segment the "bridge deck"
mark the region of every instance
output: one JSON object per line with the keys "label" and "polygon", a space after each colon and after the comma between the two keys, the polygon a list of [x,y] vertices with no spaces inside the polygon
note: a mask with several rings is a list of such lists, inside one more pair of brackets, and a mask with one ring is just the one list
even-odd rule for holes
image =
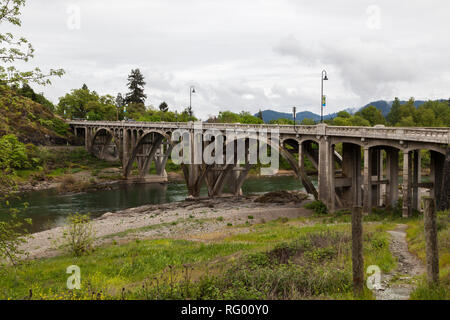
{"label": "bridge deck", "polygon": [[[324,124],[312,125],[259,125],[251,124],[201,123],[203,129],[217,129],[221,130],[228,129],[239,129],[243,130],[256,129],[278,129],[280,134],[284,134],[347,137],[411,141],[422,142],[427,142],[441,144],[450,144],[450,128],[430,128],[408,127],[386,127],[382,126],[370,127],[329,126]],[[190,122],[152,122],[118,121],[98,121],[77,120],[73,121],[68,121],[69,125],[83,127],[92,127],[146,129],[161,129],[165,130],[186,129],[190,130],[195,129],[196,123]]]}

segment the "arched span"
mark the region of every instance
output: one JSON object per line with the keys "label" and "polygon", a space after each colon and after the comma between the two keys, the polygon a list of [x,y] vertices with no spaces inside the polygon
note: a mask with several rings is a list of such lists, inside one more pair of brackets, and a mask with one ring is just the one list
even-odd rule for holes
{"label": "arched span", "polygon": [[[152,134],[156,134],[158,138],[157,137],[156,145],[152,145],[149,151],[145,156],[152,158],[156,151],[157,147],[159,147],[164,139],[167,140],[170,146],[170,150],[173,146],[173,143],[170,136],[166,132],[159,130],[152,130],[148,131],[144,131],[142,135],[138,139],[133,149],[130,157],[124,166],[125,168],[125,176],[129,175],[131,171],[133,163],[136,159],[139,149],[142,145],[146,138],[148,136]],[[148,163],[151,159],[147,159],[146,164]],[[144,165],[145,168],[147,165]]]}
{"label": "arched span", "polygon": [[[301,181],[305,188],[308,193],[313,194],[316,199],[318,199],[318,195],[317,191],[313,185],[310,181],[307,175],[303,170],[303,168],[300,168],[297,161],[288,150],[285,149],[281,143],[275,144],[270,140],[262,139],[258,136],[259,137],[247,137],[239,139],[234,139],[227,142],[225,146],[225,151],[227,145],[243,139],[248,140],[254,140],[265,143],[273,149],[277,149],[279,153],[289,164],[294,171],[296,175]],[[253,164],[251,167],[255,166]]]}
{"label": "arched span", "polygon": [[93,145],[96,139],[99,135],[100,133],[104,131],[109,135],[112,137],[114,137],[114,135],[113,131],[112,131],[108,128],[103,127],[96,130],[96,131],[93,137],[92,138],[92,145]]}

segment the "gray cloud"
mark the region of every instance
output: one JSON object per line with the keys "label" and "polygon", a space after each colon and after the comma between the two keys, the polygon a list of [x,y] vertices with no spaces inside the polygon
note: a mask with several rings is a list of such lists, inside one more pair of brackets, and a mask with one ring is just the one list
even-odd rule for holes
{"label": "gray cloud", "polygon": [[[446,39],[450,33],[450,26],[447,21],[450,3],[444,0],[422,1],[331,1],[259,0],[255,1],[183,0],[127,0],[35,0],[28,1],[22,17],[23,26],[19,31],[33,43],[36,49],[36,57],[29,67],[37,65],[45,69],[61,67],[68,71],[62,79],[55,79],[52,86],[36,89],[44,92],[55,102],[66,93],[85,84],[103,94],[115,94],[126,91],[126,77],[131,69],[138,67],[143,71],[147,82],[148,103],[156,106],[165,99],[173,109],[181,110],[189,104],[189,85],[195,85],[198,89],[193,101],[195,113],[203,118],[225,109],[234,111],[247,110],[255,113],[260,109],[272,108],[289,113],[293,104],[302,109],[318,112],[320,100],[320,71],[326,67],[330,78],[325,87],[329,105],[327,111],[333,112],[343,107],[356,107],[375,99],[390,99],[394,97],[439,98],[448,96],[450,61],[447,57],[450,45]],[[375,4],[380,10],[380,28],[372,29],[367,27],[367,7]],[[70,30],[67,26],[69,15],[66,9],[75,4],[80,10],[80,29]]]}

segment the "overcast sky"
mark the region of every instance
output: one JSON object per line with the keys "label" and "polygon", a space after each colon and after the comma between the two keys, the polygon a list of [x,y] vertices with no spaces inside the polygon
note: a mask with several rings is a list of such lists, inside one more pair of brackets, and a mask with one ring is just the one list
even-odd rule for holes
{"label": "overcast sky", "polygon": [[324,84],[328,102],[325,113],[334,112],[347,107],[358,107],[373,100],[415,97],[419,99],[449,98],[450,94],[450,25],[449,20],[450,0],[423,1],[407,0],[384,1],[340,0],[315,1],[283,0],[145,0],[28,0],[22,16],[23,26],[18,32],[31,41],[36,50],[35,58],[27,65],[40,67],[44,70],[62,67],[66,72],[62,79],[54,79],[52,87],[36,87],[38,92],[44,92],[54,103],[61,96],[84,83],[101,94],[126,93],[126,77],[132,68],[140,68],[146,79],[147,104],[157,106],[165,100],[172,109],[181,110],[189,104],[189,85],[195,85],[197,92],[193,97],[194,113],[204,119],[223,110],[256,112],[260,109],[273,109],[289,113],[294,105],[299,109],[320,113],[320,76],[322,69],[327,69],[329,80]]}

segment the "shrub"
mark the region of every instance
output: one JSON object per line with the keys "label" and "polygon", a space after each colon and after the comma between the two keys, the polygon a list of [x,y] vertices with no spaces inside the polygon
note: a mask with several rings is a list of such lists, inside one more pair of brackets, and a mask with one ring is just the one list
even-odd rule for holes
{"label": "shrub", "polygon": [[95,235],[92,224],[90,220],[89,215],[83,215],[76,213],[69,216],[68,220],[68,224],[63,235],[63,237],[70,253],[77,257],[87,254],[92,250],[92,245],[95,239]]}
{"label": "shrub", "polygon": [[20,142],[16,136],[12,134],[1,136],[0,141],[0,169],[4,170],[15,169],[23,169],[28,168],[31,166],[28,159],[27,150],[24,144]]}
{"label": "shrub", "polygon": [[314,201],[306,205],[305,204],[305,208],[313,210],[316,214],[327,214],[328,212],[328,210],[325,204],[321,201],[317,200],[318,201]]}

